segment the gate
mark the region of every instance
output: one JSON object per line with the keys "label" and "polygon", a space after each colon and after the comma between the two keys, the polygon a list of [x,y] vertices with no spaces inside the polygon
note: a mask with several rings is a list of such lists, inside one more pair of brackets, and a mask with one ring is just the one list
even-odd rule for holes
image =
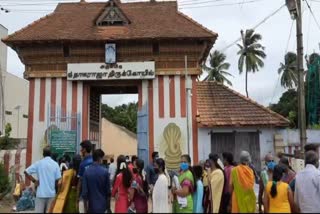
{"label": "gate", "polygon": [[149,161],[149,155],[148,136],[148,106],[146,103],[139,112],[138,110],[137,132],[138,146],[138,157],[142,159],[143,160],[145,164],[145,169],[148,165]]}
{"label": "gate", "polygon": [[[55,150],[64,151],[65,149],[68,153],[79,154],[80,147],[81,123],[81,113],[73,113],[67,112],[58,107],[55,107],[48,105],[47,126],[46,133],[48,145],[55,147]],[[70,146],[71,142],[75,144],[74,151],[70,151]]]}

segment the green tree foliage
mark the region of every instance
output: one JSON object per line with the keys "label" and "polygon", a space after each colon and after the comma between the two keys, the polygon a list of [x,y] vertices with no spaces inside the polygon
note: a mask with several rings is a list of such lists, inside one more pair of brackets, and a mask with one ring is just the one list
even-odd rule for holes
{"label": "green tree foliage", "polygon": [[124,104],[120,106],[116,106],[114,109],[106,104],[102,104],[102,116],[111,122],[124,127],[131,131],[135,133],[137,133],[137,118],[138,104],[136,103],[130,103],[128,104]]}
{"label": "green tree foliage", "polygon": [[0,138],[0,150],[6,150],[15,149],[19,143],[20,142],[11,138],[10,137],[12,129],[11,124],[9,123],[7,123],[5,127],[5,135],[1,137]]}
{"label": "green tree foliage", "polygon": [[315,63],[316,61],[320,56],[318,53],[313,53],[309,56],[309,60],[306,55],[306,60],[308,65],[311,64]]}
{"label": "green tree foliage", "polygon": [[264,51],[266,49],[259,42],[262,38],[261,34],[255,33],[253,29],[249,29],[244,33],[242,29],[241,32],[242,42],[241,44],[237,44],[240,50],[239,50],[237,54],[239,55],[238,65],[239,73],[242,74],[245,67],[245,74],[246,72],[245,81],[245,88],[247,97],[249,96],[248,91],[248,73],[250,72],[254,73],[260,70],[258,69],[264,67],[264,63],[263,61],[266,57],[266,55]]}
{"label": "green tree foliage", "polygon": [[284,63],[280,63],[280,66],[278,70],[279,75],[281,75],[281,85],[286,88],[291,88],[289,89],[296,87],[298,84],[297,62],[297,57],[296,53],[290,52],[288,52],[285,56],[285,58]]}
{"label": "green tree foliage", "polygon": [[12,129],[12,127],[10,123],[7,123],[5,127],[5,136],[10,137]]}
{"label": "green tree foliage", "polygon": [[230,68],[230,63],[226,62],[225,63],[226,57],[226,55],[216,50],[212,53],[210,53],[209,58],[209,66],[208,66],[205,64],[202,65],[203,70],[207,72],[208,74],[204,81],[215,81],[223,84],[226,83],[231,86],[233,86],[232,85],[231,81],[226,77],[228,76],[232,76],[231,74],[226,71]]}
{"label": "green tree foliage", "polygon": [[296,128],[298,125],[298,119],[297,115],[298,109],[298,101],[297,92],[293,89],[289,89],[289,90],[283,93],[278,103],[276,104],[272,104],[270,105],[270,109],[280,114],[290,120],[290,127],[292,128]]}
{"label": "green tree foliage", "polygon": [[5,171],[5,168],[3,163],[0,163],[0,193],[2,193],[6,192],[8,188],[10,183],[9,184],[9,179],[8,175]]}

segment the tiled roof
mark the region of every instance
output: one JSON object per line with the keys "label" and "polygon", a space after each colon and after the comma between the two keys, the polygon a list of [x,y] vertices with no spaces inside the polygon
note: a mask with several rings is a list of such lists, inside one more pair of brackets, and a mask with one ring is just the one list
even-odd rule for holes
{"label": "tiled roof", "polygon": [[109,4],[108,2],[60,3],[57,7],[54,12],[36,21],[6,38],[4,41],[8,44],[16,42],[33,41],[80,40],[80,41],[113,40],[140,39],[145,39],[188,38],[201,38],[213,41],[217,38],[217,34],[207,29],[190,18],[177,11],[177,1],[122,3],[116,0],[116,4],[128,19],[130,24],[122,26],[96,26],[95,22],[99,16]]}
{"label": "tiled roof", "polygon": [[215,82],[197,82],[197,101],[198,115],[197,120],[200,126],[207,127],[250,127],[254,126],[263,127],[284,127],[289,126],[289,122],[287,119],[280,115],[246,97],[223,85]]}

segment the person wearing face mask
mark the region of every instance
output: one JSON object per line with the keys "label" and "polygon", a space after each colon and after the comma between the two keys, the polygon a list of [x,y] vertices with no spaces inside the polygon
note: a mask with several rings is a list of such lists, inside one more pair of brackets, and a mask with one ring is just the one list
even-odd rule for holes
{"label": "person wearing face mask", "polygon": [[264,160],[265,162],[265,166],[261,172],[259,182],[259,193],[258,197],[259,209],[259,213],[262,213],[263,198],[265,187],[272,176],[272,174],[270,178],[269,170],[268,165],[269,163],[274,163],[274,159],[272,154],[270,153],[266,155]]}
{"label": "person wearing face mask", "polygon": [[153,205],[152,207],[153,211],[151,212],[156,213],[168,213],[170,212],[169,207],[169,191],[168,185],[169,187],[169,182],[167,177],[165,174],[165,161],[161,158],[159,158],[155,160],[154,165],[154,172],[157,174],[158,178],[156,181],[152,194],[152,201]]}
{"label": "person wearing face mask", "polygon": [[180,170],[180,174],[178,178],[179,184],[180,184],[180,188],[175,188],[172,193],[176,196],[174,202],[173,209],[174,207],[174,213],[192,213],[193,211],[193,198],[192,196],[196,188],[195,183],[194,177],[190,167],[191,163],[191,159],[189,155],[183,155],[181,158]]}

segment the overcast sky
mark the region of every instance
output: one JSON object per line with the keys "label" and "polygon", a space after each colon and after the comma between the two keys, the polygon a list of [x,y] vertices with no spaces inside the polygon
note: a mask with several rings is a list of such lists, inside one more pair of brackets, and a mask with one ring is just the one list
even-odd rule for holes
{"label": "overcast sky", "polygon": [[[219,34],[218,40],[213,48],[220,51],[240,37],[240,29],[249,29],[256,25],[274,11],[284,4],[285,0],[180,0],[179,3],[179,10],[209,29]],[[264,105],[267,105],[272,102],[277,102],[279,98],[284,90],[280,85],[279,76],[277,72],[279,65],[283,60],[287,47],[289,51],[295,51],[296,47],[295,42],[295,24],[293,25],[292,34],[288,44],[290,30],[292,22],[288,11],[286,6],[255,30],[263,36],[262,43],[266,48],[267,57],[265,61],[265,67],[255,74],[250,74],[248,82],[249,96],[256,101]],[[10,14],[0,11],[0,24],[4,25],[12,33],[24,27],[54,10],[58,0],[0,0],[0,5],[5,8],[11,10]],[[305,53],[309,54],[319,50],[320,27],[318,28],[306,5],[303,5],[303,15],[304,49]],[[238,59],[237,52],[239,48],[235,45],[225,51],[227,57],[227,61],[232,64],[229,71],[234,76],[231,80],[233,84],[233,89],[245,95],[245,75],[239,75],[237,65]],[[17,56],[15,52],[10,49],[8,52],[8,71],[22,77],[24,71],[24,67]],[[137,100],[137,96],[105,96],[102,101],[113,106]],[[320,20],[320,0],[308,0],[314,12],[316,19]],[[69,2],[73,0],[60,0],[60,2]]]}

